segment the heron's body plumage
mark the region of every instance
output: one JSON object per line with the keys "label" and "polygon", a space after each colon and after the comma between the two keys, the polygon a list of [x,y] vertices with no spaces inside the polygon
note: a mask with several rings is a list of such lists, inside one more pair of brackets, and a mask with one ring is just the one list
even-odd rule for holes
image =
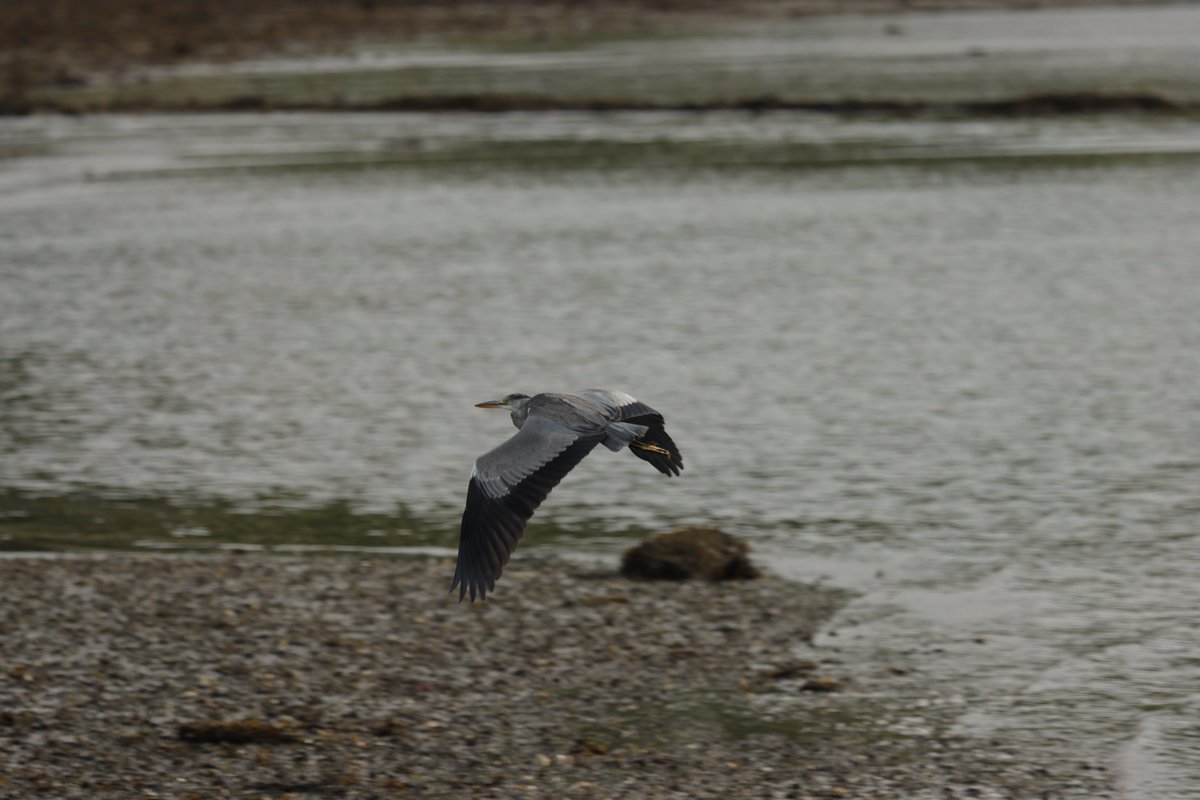
{"label": "heron's body plumage", "polygon": [[628,446],[633,453],[667,475],[678,475],[683,466],[680,452],[664,429],[662,415],[624,392],[602,389],[590,389],[575,393],[514,394],[480,407],[507,408],[519,433],[477,459],[472,470],[460,533],[458,560],[450,591],[460,588],[460,600],[468,594],[482,599],[493,586],[522,536],[526,522],[555,485],[599,443],[615,451]]}

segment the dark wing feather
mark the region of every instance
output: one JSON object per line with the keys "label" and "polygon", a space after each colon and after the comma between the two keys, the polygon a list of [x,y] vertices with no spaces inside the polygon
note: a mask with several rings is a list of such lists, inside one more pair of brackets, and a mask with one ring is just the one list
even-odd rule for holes
{"label": "dark wing feather", "polygon": [[461,600],[469,593],[472,600],[484,598],[491,590],[521,538],[527,521],[549,493],[575,465],[604,438],[603,430],[576,431],[557,423],[531,415],[520,431],[505,443],[477,460],[469,485],[461,527],[457,565],[450,592],[459,587]]}
{"label": "dark wing feather", "polygon": [[[664,474],[677,476],[683,468],[682,457],[678,447],[666,432],[662,415],[654,409],[626,393],[615,390],[601,389],[588,389],[579,393],[604,406],[611,421],[624,422],[646,426],[648,431],[630,445],[630,451],[639,458],[649,463]],[[651,445],[654,449],[647,449],[640,445]],[[659,448],[667,453],[658,452]]]}

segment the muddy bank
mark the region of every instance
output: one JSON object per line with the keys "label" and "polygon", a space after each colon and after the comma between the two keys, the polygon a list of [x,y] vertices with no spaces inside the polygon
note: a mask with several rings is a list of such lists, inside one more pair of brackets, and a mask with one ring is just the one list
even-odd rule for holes
{"label": "muddy bank", "polygon": [[[431,36],[477,36],[534,39],[568,38],[591,34],[666,33],[693,22],[748,18],[783,19],[822,15],[1013,9],[1010,0],[787,0],[778,3],[759,0],[617,0],[608,3],[595,0],[483,0],[360,0],[348,4],[317,0],[262,0],[249,4],[226,0],[192,0],[170,3],[148,3],[137,0],[57,0],[51,8],[29,0],[0,3],[0,51],[8,63],[23,61],[38,77],[70,82],[74,68],[122,69],[153,64],[171,64],[194,60],[237,59],[303,52],[336,52],[354,43],[384,39],[417,40]],[[1129,5],[1163,5],[1162,0],[1022,0],[1020,9]]]}
{"label": "muddy bank", "polygon": [[956,706],[911,699],[922,692],[918,669],[844,664],[835,650],[813,648],[808,637],[846,598],[845,593],[767,579],[719,584],[635,582],[553,561],[516,560],[488,604],[459,605],[445,593],[450,563],[440,560],[107,555],[0,559],[0,796],[111,797],[658,797],[980,797],[1105,796],[1105,773],[1089,765],[1034,764],[990,743],[958,739],[945,733]]}

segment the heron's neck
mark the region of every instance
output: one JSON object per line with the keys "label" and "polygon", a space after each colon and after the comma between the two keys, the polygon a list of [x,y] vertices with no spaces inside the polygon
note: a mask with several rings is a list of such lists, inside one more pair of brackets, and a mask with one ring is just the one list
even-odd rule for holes
{"label": "heron's neck", "polygon": [[528,415],[528,399],[516,399],[511,402],[511,415],[513,423],[519,430],[526,420]]}

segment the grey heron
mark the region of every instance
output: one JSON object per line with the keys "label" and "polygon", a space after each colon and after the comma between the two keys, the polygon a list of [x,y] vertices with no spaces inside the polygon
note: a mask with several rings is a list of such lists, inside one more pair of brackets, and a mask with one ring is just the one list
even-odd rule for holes
{"label": "grey heron", "polygon": [[623,392],[604,389],[589,389],[574,393],[509,394],[501,399],[476,404],[478,408],[507,409],[518,431],[510,439],[477,459],[472,469],[461,526],[457,564],[450,591],[459,588],[459,602],[469,593],[472,600],[486,598],[515,550],[529,518],[555,485],[599,443],[616,452],[627,446],[632,453],[668,476],[679,474],[684,465],[678,448],[665,430],[662,414]]}

